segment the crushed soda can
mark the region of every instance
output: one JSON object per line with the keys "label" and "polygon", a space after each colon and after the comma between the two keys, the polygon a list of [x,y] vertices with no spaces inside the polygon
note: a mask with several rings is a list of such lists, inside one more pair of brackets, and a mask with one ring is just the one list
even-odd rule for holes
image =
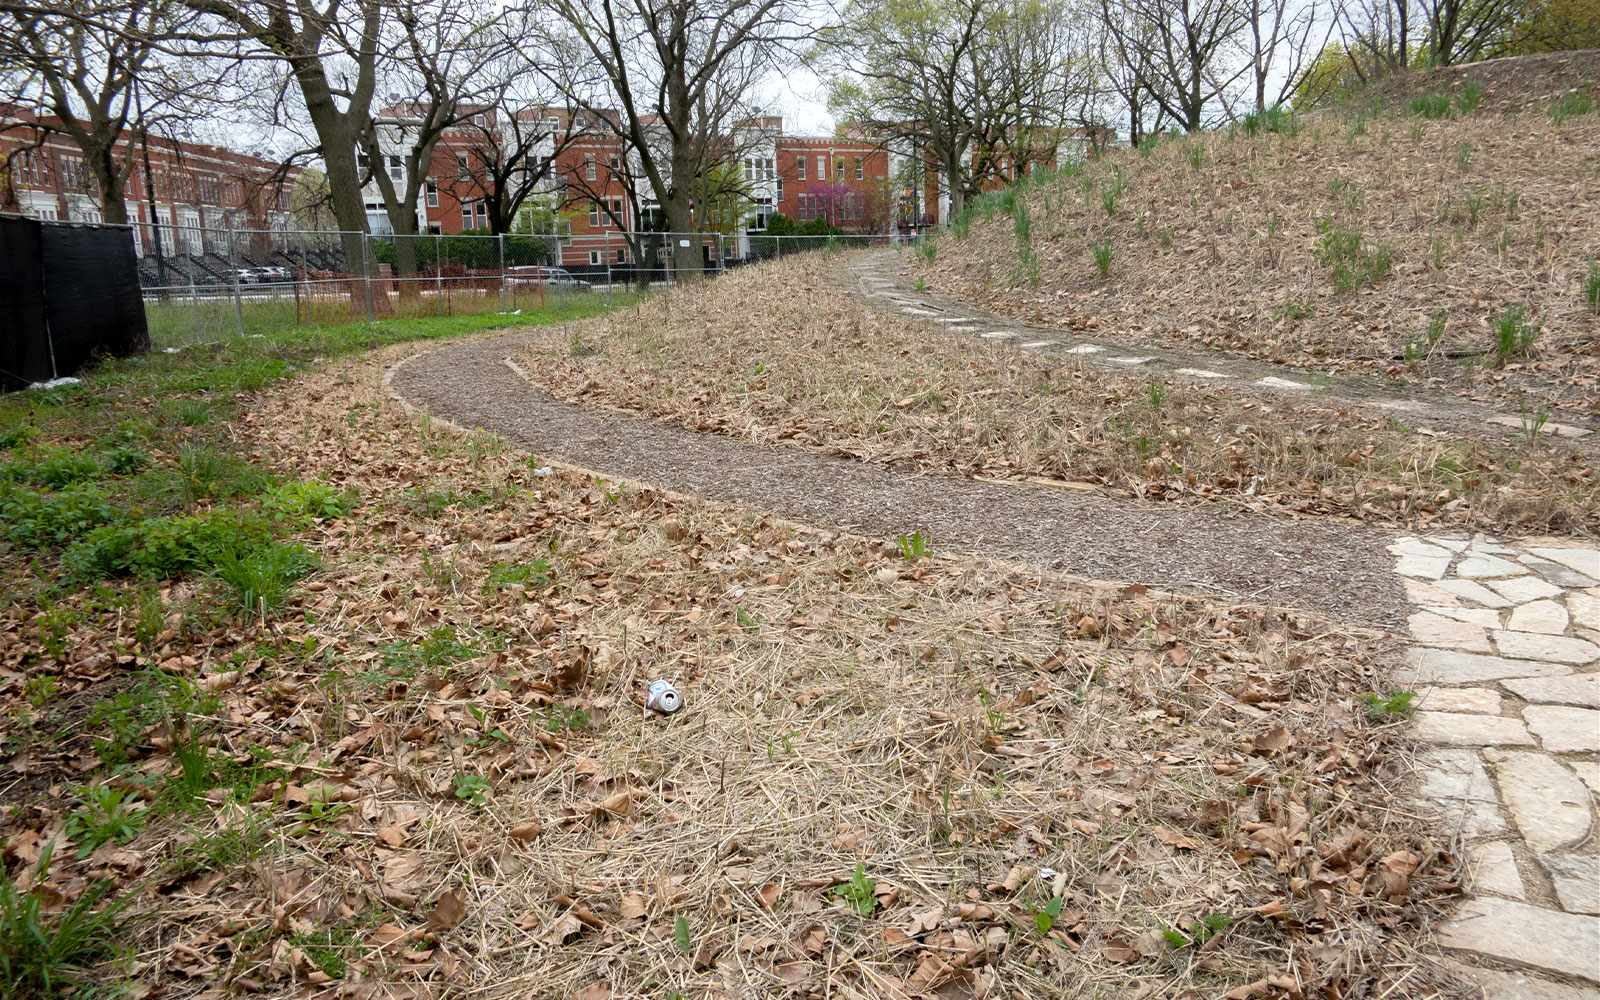
{"label": "crushed soda can", "polygon": [[647,693],[646,707],[663,714],[671,714],[677,712],[683,705],[683,695],[666,680],[656,680],[651,683]]}

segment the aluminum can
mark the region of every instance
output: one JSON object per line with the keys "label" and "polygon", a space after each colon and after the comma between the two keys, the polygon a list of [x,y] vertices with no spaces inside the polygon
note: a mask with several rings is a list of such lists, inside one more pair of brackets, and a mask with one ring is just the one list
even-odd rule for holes
{"label": "aluminum can", "polygon": [[670,682],[663,680],[656,680],[651,683],[649,688],[646,703],[646,707],[663,714],[671,714],[677,712],[683,705],[683,695]]}

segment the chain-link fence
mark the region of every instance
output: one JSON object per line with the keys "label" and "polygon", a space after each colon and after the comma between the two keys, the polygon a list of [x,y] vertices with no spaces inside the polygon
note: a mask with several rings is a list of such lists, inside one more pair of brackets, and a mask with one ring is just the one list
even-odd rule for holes
{"label": "chain-link fence", "polygon": [[620,286],[655,286],[714,275],[745,263],[815,250],[890,245],[895,237],[881,235],[817,237],[707,234],[637,233],[372,236],[356,232],[227,229],[139,224],[133,228],[140,282],[153,346],[158,348],[273,332],[293,326],[382,319],[536,310],[574,295],[610,294]]}

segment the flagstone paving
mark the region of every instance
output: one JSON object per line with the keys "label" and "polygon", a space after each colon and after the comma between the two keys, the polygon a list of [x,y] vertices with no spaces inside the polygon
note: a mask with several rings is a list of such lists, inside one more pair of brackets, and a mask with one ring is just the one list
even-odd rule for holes
{"label": "flagstone paving", "polygon": [[[1415,645],[1397,681],[1416,692],[1415,736],[1435,747],[1418,781],[1419,795],[1462,837],[1468,862],[1467,899],[1436,932],[1439,943],[1474,964],[1462,966],[1463,977],[1481,984],[1491,998],[1600,998],[1600,852],[1597,848],[1596,803],[1600,785],[1600,547],[1555,541],[1501,542],[1483,535],[1402,537],[1389,547],[1415,610],[1408,623]],[[1477,966],[1481,961],[1513,969],[1513,973]]]}

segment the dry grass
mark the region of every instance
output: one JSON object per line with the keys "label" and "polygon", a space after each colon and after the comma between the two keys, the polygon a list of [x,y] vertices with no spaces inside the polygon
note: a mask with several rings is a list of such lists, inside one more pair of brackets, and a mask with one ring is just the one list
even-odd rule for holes
{"label": "dry grass", "polygon": [[[1587,299],[1592,263],[1600,254],[1600,113],[1551,121],[1546,108],[1565,89],[1541,90],[1548,73],[1517,79],[1489,64],[1477,72],[1492,84],[1479,111],[1433,120],[1411,113],[1408,93],[1361,101],[1302,120],[1297,134],[1246,134],[1241,128],[1161,141],[1152,153],[1120,149],[1089,163],[1075,174],[1041,178],[1024,196],[1038,280],[1019,256],[1018,213],[1007,214],[994,195],[979,205],[968,239],[939,238],[934,262],[908,257],[906,274],[925,277],[930,289],[1040,322],[1078,330],[1099,330],[1125,341],[1213,348],[1327,372],[1363,372],[1488,400],[1515,411],[1519,399],[1581,418],[1600,417],[1600,313]],[[1329,261],[1319,256],[1320,224],[1359,236],[1362,253],[1388,253],[1391,263],[1383,278],[1340,289]],[[1497,350],[1495,319],[1518,307],[1539,330],[1530,347],[1502,358]],[[1600,54],[1579,52],[1562,57],[1581,78],[1600,107]],[[1456,101],[1471,66],[1411,85]],[[1093,247],[1109,242],[1115,254],[1107,277],[1097,268]],[[1505,117],[1490,109],[1520,106],[1520,113]]]}
{"label": "dry grass", "polygon": [[[987,345],[975,339],[940,335],[853,301],[840,287],[834,260],[813,256],[739,271],[704,289],[684,290],[578,327],[576,342],[556,341],[529,354],[526,367],[540,384],[561,397],[636,410],[689,427],[943,473],[1090,482],[1118,494],[1185,502],[1234,501],[1263,511],[1338,515],[1406,525],[1447,524],[1496,530],[1591,533],[1600,527],[1600,498],[1591,456],[1570,445],[1440,432],[1318,401],[1316,396],[1266,401],[1229,387],[1163,381]],[[748,310],[752,300],[765,304],[757,321]]]}
{"label": "dry grass", "polygon": [[[132,981],[169,995],[602,997],[611,996],[1064,996],[1438,996],[1407,945],[1417,921],[1451,891],[1452,843],[1428,832],[1394,796],[1407,747],[1363,712],[1362,694],[1383,688],[1376,638],[1257,608],[1105,588],[984,561],[901,558],[881,546],[570,473],[539,479],[497,439],[416,422],[384,398],[375,361],[297,379],[259,399],[240,428],[241,445],[297,477],[320,476],[362,496],[354,512],[304,535],[326,564],[279,620],[243,626],[209,618],[203,581],[166,587],[169,629],[142,647],[124,620],[91,616],[46,653],[46,610],[23,597],[4,611],[2,697],[23,724],[30,679],[53,675],[65,702],[85,706],[126,684],[125,668],[156,664],[216,697],[211,724],[224,755],[255,754],[263,769],[241,800],[218,793],[196,813],[154,818],[139,838],[53,869],[64,894],[100,876],[137,891]],[[61,825],[74,786],[104,776],[87,731],[60,742],[36,736],[17,753],[1,831],[14,872]],[[138,740],[128,787],[159,784],[175,768],[168,731],[157,725]],[[174,863],[232,829],[259,853],[195,870]],[[639,707],[645,683],[656,676],[677,680],[689,699],[682,715],[662,719]],[[876,883],[874,912],[864,916],[833,891],[859,864]],[[1203,946],[1163,937],[1220,914],[1232,924]],[[0,562],[12,593],[38,592],[33,568],[10,556]],[[426,666],[416,661],[445,627],[460,645]],[[489,585],[545,558],[550,579]],[[1045,935],[1034,916],[1059,895],[1061,916]],[[679,917],[687,923],[688,953],[674,939]]]}

